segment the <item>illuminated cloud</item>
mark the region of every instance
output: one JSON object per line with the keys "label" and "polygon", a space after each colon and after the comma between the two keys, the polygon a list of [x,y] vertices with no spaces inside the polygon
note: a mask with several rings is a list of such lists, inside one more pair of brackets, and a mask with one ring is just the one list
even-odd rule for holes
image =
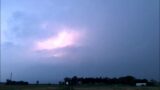
{"label": "illuminated cloud", "polygon": [[39,50],[50,50],[55,49],[68,47],[73,46],[77,44],[79,39],[80,39],[80,33],[79,33],[75,31],[63,30],[57,33],[57,34],[53,36],[48,38],[41,41],[38,41],[36,44],[36,49]]}

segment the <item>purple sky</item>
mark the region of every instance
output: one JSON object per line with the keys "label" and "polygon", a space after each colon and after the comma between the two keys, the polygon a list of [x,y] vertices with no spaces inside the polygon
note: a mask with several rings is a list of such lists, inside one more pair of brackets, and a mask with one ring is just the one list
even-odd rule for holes
{"label": "purple sky", "polygon": [[1,78],[3,82],[10,77],[10,73],[13,72],[13,80],[24,80],[33,83],[38,80],[42,83],[55,83],[61,80],[66,76],[70,77],[75,75],[79,76],[90,77],[88,76],[97,77],[101,76],[104,77],[116,77],[128,75],[132,75],[138,78],[158,79],[159,67],[159,24],[159,0],[1,0],[1,64],[2,64],[1,68],[2,74]]}

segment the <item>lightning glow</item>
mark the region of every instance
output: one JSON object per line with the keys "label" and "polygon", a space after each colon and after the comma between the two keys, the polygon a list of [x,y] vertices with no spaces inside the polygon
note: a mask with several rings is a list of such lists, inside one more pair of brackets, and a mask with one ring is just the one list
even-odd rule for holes
{"label": "lightning glow", "polygon": [[63,48],[73,46],[77,44],[80,38],[80,33],[75,31],[65,30],[63,30],[57,33],[57,34],[50,37],[41,41],[38,41],[36,44],[36,49],[39,50],[50,50]]}

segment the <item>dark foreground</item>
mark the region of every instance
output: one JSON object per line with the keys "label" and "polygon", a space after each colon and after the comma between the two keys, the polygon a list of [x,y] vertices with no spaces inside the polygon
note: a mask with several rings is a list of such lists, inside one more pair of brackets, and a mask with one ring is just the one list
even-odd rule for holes
{"label": "dark foreground", "polygon": [[160,86],[158,87],[159,86],[155,87],[137,87],[121,86],[81,86],[71,87],[73,88],[65,86],[53,85],[28,85],[24,86],[12,85],[1,85],[0,88],[0,90],[160,90]]}

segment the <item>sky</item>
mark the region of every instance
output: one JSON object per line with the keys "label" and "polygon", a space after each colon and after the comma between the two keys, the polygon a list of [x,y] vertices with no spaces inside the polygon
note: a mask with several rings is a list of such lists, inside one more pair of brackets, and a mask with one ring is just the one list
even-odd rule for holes
{"label": "sky", "polygon": [[160,61],[159,52],[160,48],[159,47],[159,0],[1,0],[1,70],[1,81],[4,81],[10,78],[10,74],[12,71],[12,80],[22,80],[34,83],[38,80],[42,83],[56,83],[66,77],[78,76],[81,77],[117,77],[129,75],[133,75],[137,78],[153,79],[158,80],[159,72],[159,59]]}

